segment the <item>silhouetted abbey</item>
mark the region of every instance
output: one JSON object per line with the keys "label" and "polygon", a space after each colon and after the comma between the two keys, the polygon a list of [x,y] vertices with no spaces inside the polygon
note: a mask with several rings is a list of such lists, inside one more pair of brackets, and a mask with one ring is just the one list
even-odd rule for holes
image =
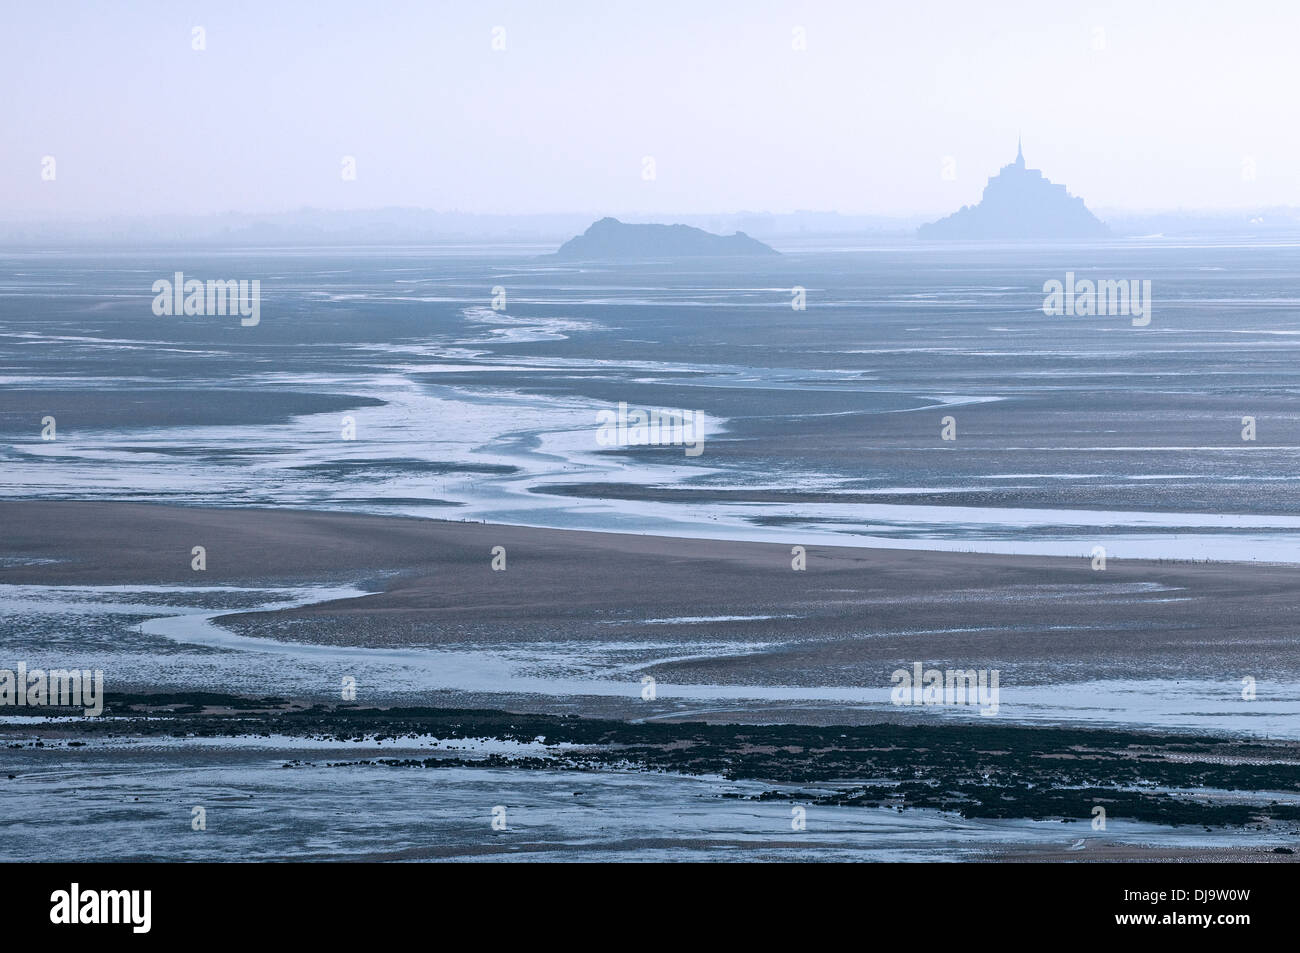
{"label": "silhouetted abbey", "polygon": [[925,239],[1085,239],[1107,237],[1110,230],[1087,209],[1082,199],[1068,193],[1064,185],[1055,184],[1045,178],[1039,169],[1027,169],[1019,142],[1017,158],[988,180],[979,205],[965,206],[946,218],[919,227],[918,238]]}

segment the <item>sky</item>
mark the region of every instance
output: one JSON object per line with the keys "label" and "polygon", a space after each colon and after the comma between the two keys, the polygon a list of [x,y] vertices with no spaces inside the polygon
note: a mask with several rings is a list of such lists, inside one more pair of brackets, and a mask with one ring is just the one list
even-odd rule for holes
{"label": "sky", "polygon": [[340,2],[333,0],[204,3],[74,0],[0,3],[0,219],[37,221],[123,216],[407,207],[489,213],[817,211],[890,215],[943,214],[978,199],[988,177],[1013,158],[1020,133],[1028,163],[1096,208],[1144,210],[1300,205],[1300,131],[1294,100],[1300,85],[1300,2],[1127,0],[1115,3],[828,0],[804,3],[712,1]]}

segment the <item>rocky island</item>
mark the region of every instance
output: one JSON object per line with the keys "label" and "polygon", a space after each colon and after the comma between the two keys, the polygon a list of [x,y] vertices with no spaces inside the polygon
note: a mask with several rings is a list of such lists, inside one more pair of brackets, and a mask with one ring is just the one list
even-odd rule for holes
{"label": "rocky island", "polygon": [[769,246],[740,232],[727,236],[716,235],[687,225],[637,224],[624,223],[612,217],[606,217],[592,224],[584,233],[565,242],[556,253],[556,257],[585,260],[749,256],[770,256],[780,254]]}

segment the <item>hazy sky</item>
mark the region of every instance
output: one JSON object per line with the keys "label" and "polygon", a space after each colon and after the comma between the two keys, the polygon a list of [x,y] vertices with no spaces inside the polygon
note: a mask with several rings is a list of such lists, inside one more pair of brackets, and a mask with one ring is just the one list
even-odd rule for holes
{"label": "hazy sky", "polygon": [[[484,212],[711,212],[808,209],[887,214],[940,213],[977,200],[987,177],[1014,156],[1017,131],[1023,131],[1027,161],[1095,207],[1147,209],[1300,204],[1299,2],[1013,2],[725,2],[718,0],[466,2],[76,2],[4,0],[0,13],[0,116],[0,218],[23,218],[400,206]],[[342,178],[344,156],[355,156],[356,180]],[[44,156],[54,156],[54,181],[41,179]],[[203,27],[206,50],[194,50],[194,27]],[[492,49],[496,27],[504,28],[504,51]],[[655,159],[655,179],[642,177],[647,155]],[[799,27],[807,50],[795,49]]]}

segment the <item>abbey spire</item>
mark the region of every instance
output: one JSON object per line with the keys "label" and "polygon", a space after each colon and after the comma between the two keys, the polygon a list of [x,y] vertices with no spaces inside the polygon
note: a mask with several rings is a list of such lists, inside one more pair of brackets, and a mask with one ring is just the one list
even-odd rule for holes
{"label": "abbey spire", "polygon": [[1016,160],[1004,166],[989,179],[979,204],[965,206],[946,218],[923,225],[917,230],[920,239],[959,240],[981,240],[1100,239],[1109,236],[1109,229],[1090,212],[1080,198],[1070,195],[1063,185],[1050,182],[1038,169],[1028,169],[1023,154],[1022,137],[1018,134]]}

